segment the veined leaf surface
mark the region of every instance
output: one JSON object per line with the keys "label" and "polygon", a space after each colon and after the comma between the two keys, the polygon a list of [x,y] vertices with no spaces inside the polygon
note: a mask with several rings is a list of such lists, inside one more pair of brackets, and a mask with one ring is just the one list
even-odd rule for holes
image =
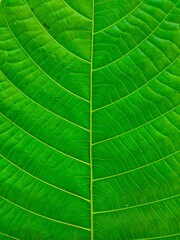
{"label": "veined leaf surface", "polygon": [[179,145],[179,47],[180,43],[179,28],[179,10],[180,2],[176,0],[135,0],[131,1],[121,0],[2,0],[0,4],[0,49],[1,129],[0,222],[0,239],[41,240],[86,240],[179,239],[180,220],[179,201]]}

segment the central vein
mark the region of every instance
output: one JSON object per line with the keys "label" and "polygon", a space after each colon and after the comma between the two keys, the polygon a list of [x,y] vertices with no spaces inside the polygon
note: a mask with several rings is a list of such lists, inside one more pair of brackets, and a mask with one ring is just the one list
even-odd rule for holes
{"label": "central vein", "polygon": [[90,74],[90,207],[91,229],[91,240],[95,239],[94,238],[93,221],[93,172],[92,155],[92,79],[93,61],[93,46],[94,28],[94,0],[92,0],[92,31],[91,48],[91,57]]}

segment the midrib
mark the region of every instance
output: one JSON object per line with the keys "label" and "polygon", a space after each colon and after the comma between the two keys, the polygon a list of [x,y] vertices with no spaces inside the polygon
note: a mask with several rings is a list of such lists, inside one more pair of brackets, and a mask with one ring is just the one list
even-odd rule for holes
{"label": "midrib", "polygon": [[93,47],[94,29],[94,0],[92,0],[92,31],[91,48],[91,56],[90,73],[90,214],[91,234],[91,240],[95,239],[94,238],[93,221],[93,171],[92,154],[92,81],[93,63]]}

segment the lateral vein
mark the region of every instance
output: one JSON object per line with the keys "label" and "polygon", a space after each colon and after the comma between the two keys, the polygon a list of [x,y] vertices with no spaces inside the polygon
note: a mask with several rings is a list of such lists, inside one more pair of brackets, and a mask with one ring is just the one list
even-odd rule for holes
{"label": "lateral vein", "polygon": [[44,27],[38,19],[30,8],[30,7],[26,0],[24,0],[31,13],[36,20],[37,22],[46,33],[50,36],[53,41],[54,41],[60,46],[68,52],[74,56],[85,62],[88,62],[86,63],[90,64],[90,62],[79,56],[75,54],[66,48],[52,36]]}
{"label": "lateral vein", "polygon": [[56,151],[62,154],[75,160],[87,165],[91,165],[90,164],[84,161],[72,156],[65,153],[53,147],[37,138],[25,130],[19,126],[14,122],[8,118],[8,117],[1,113],[1,115],[14,125],[18,128],[22,130],[24,133],[28,134],[28,135],[44,145],[54,150],[55,151]]}
{"label": "lateral vein", "polygon": [[6,198],[5,198],[2,196],[0,196],[2,199],[19,208],[25,211],[37,216],[51,221],[65,225],[67,225],[73,227],[82,229],[88,231],[90,231],[90,229],[80,226],[72,224],[58,220],[42,215],[32,211],[21,206],[11,201]]}
{"label": "lateral vein", "polygon": [[12,165],[21,171],[35,179],[41,182],[54,188],[66,193],[74,196],[75,197],[79,198],[88,202],[90,202],[90,200],[76,194],[68,191],[64,189],[54,185],[39,178],[28,172],[17,165],[11,161],[1,154],[0,155],[3,158]]}
{"label": "lateral vein", "polygon": [[154,121],[164,116],[170,112],[174,111],[178,106],[179,108],[179,105],[177,105],[177,106],[162,114],[155,118],[154,118],[151,120],[135,128],[131,129],[130,130],[125,132],[109,138],[102,140],[98,142],[93,143],[93,146],[101,143],[106,142],[111,140],[122,136],[126,134],[134,131],[149,124]]}
{"label": "lateral vein", "polygon": [[93,180],[94,182],[98,181],[105,180],[120,176],[130,173],[134,171],[136,171],[147,167],[151,165],[153,165],[159,162],[175,155],[178,153],[179,153],[180,150],[176,151],[174,153],[170,154],[165,157],[159,159],[155,161],[139,167],[126,171],[121,173],[108,176],[100,178],[97,178]]}
{"label": "lateral vein", "polygon": [[23,46],[21,44],[17,38],[14,34],[10,27],[6,17],[5,6],[4,7],[4,17],[8,28],[10,32],[16,41],[18,43],[20,47],[28,57],[40,71],[50,79],[52,80],[50,81],[52,81],[61,88],[72,95],[76,96],[78,98],[82,99],[84,101],[88,102],[90,101],[72,92],[63,86],[61,85],[57,82],[49,75],[37,64],[27,52]]}
{"label": "lateral vein", "polygon": [[20,239],[9,235],[2,232],[0,232],[0,234],[5,236],[6,237],[11,238],[16,240],[20,240]]}
{"label": "lateral vein", "polygon": [[32,98],[27,95],[22,91],[11,81],[10,80],[5,74],[3,71],[1,71],[2,73],[9,83],[13,86],[21,93],[27,98],[34,103],[45,110],[49,112],[55,116],[71,124],[84,130],[89,132],[89,130],[85,128],[80,125],[73,122],[59,115],[45,107],[32,99]]}
{"label": "lateral vein", "polygon": [[132,206],[123,208],[108,210],[101,211],[95,212],[93,213],[96,214],[101,214],[115,212],[122,211],[135,208],[144,206],[157,203],[160,202],[161,202],[171,199],[176,198],[180,196],[180,194],[176,194],[178,195],[174,195],[170,197],[165,198],[150,202],[145,203]]}

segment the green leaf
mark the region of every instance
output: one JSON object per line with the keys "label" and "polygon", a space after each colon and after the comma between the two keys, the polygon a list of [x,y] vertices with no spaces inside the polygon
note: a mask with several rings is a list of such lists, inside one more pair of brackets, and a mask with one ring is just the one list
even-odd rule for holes
{"label": "green leaf", "polygon": [[0,181],[0,239],[41,240],[106,240],[179,239],[179,221],[180,217],[179,204],[180,181],[179,154],[180,139],[179,132],[179,68],[180,38],[179,25],[180,21],[179,14],[180,0],[136,0],[130,1],[120,0],[3,0],[0,3],[0,77],[1,105],[0,130],[1,134]]}

